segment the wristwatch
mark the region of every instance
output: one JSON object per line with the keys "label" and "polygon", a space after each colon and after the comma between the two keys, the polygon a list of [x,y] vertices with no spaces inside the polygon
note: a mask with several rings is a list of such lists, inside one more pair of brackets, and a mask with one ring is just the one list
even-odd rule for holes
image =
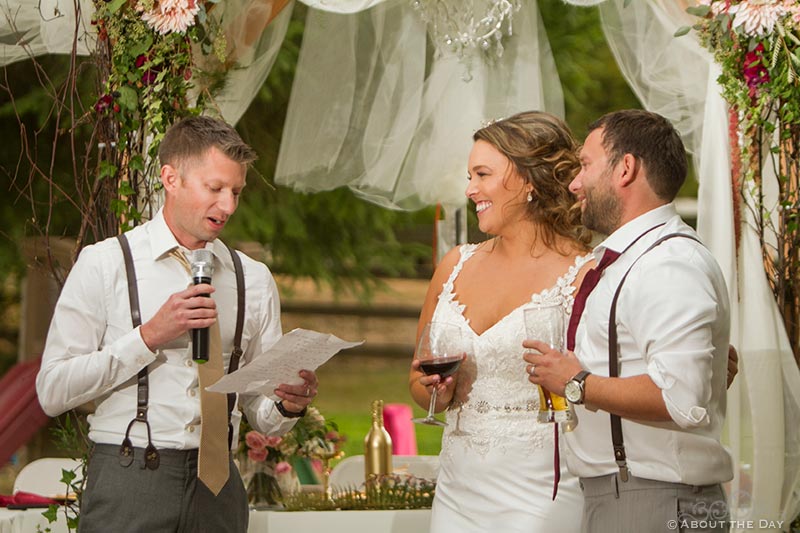
{"label": "wristwatch", "polygon": [[282,400],[275,404],[276,408],[283,417],[288,418],[299,418],[304,416],[307,412],[307,408],[303,408],[301,412],[292,412],[287,410],[284,406]]}
{"label": "wristwatch", "polygon": [[582,370],[574,376],[566,383],[564,391],[565,397],[568,401],[574,404],[584,404],[585,391],[584,386],[586,377],[592,373],[590,371]]}

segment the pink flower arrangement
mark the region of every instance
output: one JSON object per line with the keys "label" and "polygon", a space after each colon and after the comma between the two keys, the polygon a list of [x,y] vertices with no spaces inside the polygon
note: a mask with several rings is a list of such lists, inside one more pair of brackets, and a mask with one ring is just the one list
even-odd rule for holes
{"label": "pink flower arrangement", "polygon": [[269,462],[277,465],[294,457],[314,457],[321,451],[338,451],[345,438],[339,434],[334,423],[326,421],[316,408],[310,407],[306,415],[297,421],[294,427],[282,437],[266,436],[256,430],[247,430],[243,432],[244,438],[240,445],[240,456],[246,455],[252,462]]}
{"label": "pink flower arrangement", "polygon": [[256,431],[252,430],[245,433],[245,441],[247,448],[247,455],[250,460],[257,462],[264,462],[269,458],[274,460],[282,455],[279,449],[282,439],[279,437],[266,436]]}
{"label": "pink flower arrangement", "polygon": [[137,10],[144,13],[141,18],[156,32],[163,35],[169,33],[183,33],[196,22],[196,16],[200,9],[200,7],[196,0],[157,0],[151,9],[147,10],[141,1],[137,5]]}

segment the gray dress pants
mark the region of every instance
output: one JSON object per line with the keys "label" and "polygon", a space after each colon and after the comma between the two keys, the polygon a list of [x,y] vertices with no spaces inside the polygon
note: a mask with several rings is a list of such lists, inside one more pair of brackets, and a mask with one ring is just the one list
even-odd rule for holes
{"label": "gray dress pants", "polygon": [[730,518],[725,495],[721,485],[695,486],[644,479],[631,476],[627,482],[620,481],[617,474],[591,478],[579,478],[584,497],[584,510],[582,524],[582,533],[621,533],[644,532],[650,533],[695,532],[728,532],[730,525]]}
{"label": "gray dress pants", "polygon": [[230,462],[230,478],[216,498],[203,483],[197,480],[197,450],[160,450],[160,466],[155,470],[144,468],[144,449],[134,448],[134,462],[126,467],[120,465],[119,446],[99,444],[92,449],[87,472],[87,483],[81,502],[79,533],[245,533],[248,525],[248,506],[245,488],[233,461]]}

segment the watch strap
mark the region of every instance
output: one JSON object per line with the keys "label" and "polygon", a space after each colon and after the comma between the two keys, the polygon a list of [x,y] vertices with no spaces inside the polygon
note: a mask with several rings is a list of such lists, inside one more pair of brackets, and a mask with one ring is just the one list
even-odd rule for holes
{"label": "watch strap", "polygon": [[586,370],[581,370],[568,381],[571,382],[575,382],[579,387],[581,391],[581,397],[576,401],[572,402],[580,405],[584,403],[585,394],[585,390],[584,386],[586,377],[592,373]]}
{"label": "watch strap", "polygon": [[283,404],[282,400],[275,404],[276,408],[283,417],[288,418],[299,418],[304,416],[307,412],[307,408],[303,408],[301,412],[292,412],[287,410]]}

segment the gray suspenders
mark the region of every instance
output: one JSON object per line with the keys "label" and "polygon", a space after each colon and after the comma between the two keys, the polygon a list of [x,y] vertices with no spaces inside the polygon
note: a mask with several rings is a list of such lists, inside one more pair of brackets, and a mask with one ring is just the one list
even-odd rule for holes
{"label": "gray suspenders", "polygon": [[[632,268],[638,261],[643,256],[666,240],[677,237],[687,238],[700,242],[696,237],[690,235],[678,233],[671,233],[661,237],[634,260],[622,278],[613,297],[609,316],[608,337],[609,371],[609,377],[619,377],[619,369],[618,341],[616,327],[616,306],[623,285]],[[621,420],[618,415],[610,414],[612,441],[615,460],[619,468],[621,481],[627,482],[629,478],[626,455],[623,439]]]}
{"label": "gray suspenders", "polygon": [[[139,371],[138,376],[136,417],[127,426],[125,437],[120,448],[120,464],[126,467],[133,463],[133,447],[129,436],[131,428],[135,422],[142,422],[146,425],[148,442],[145,452],[145,467],[154,470],[159,467],[159,453],[152,443],[150,426],[147,417],[149,391],[148,370],[147,366]],[[233,261],[235,271],[237,290],[237,316],[234,339],[234,346],[229,363],[228,374],[238,369],[242,353],[241,344],[243,328],[245,304],[245,287],[243,269],[240,258],[233,248],[226,245]],[[141,325],[141,317],[138,294],[138,288],[133,260],[129,244],[126,235],[122,234],[117,236],[123,255],[126,270],[131,316],[134,329]],[[233,433],[233,427],[231,421],[231,415],[236,399],[236,393],[231,393],[227,395],[229,433],[228,438],[229,448],[232,443]]]}

